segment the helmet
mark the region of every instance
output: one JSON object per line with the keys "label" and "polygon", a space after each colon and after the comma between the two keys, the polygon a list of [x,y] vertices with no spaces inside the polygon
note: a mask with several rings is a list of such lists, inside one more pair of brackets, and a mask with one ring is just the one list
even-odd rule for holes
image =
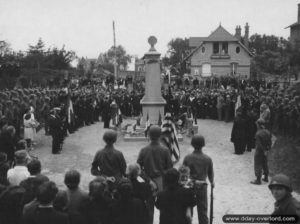
{"label": "helmet", "polygon": [[161,128],[155,125],[152,125],[149,130],[149,133],[150,139],[156,140],[160,138],[161,132]]}
{"label": "helmet", "polygon": [[117,134],[116,132],[112,130],[109,130],[105,132],[103,136],[103,140],[108,144],[112,144],[116,142],[117,138]]}
{"label": "helmet", "polygon": [[201,135],[195,135],[192,137],[191,144],[194,148],[199,148],[197,147],[203,148],[201,147],[205,146],[205,140],[203,136]]}
{"label": "helmet", "polygon": [[291,192],[292,192],[292,188],[291,181],[289,177],[283,174],[279,174],[277,175],[276,175],[272,178],[270,183],[268,187],[269,187],[270,191],[271,190],[273,186],[281,186],[285,187]]}

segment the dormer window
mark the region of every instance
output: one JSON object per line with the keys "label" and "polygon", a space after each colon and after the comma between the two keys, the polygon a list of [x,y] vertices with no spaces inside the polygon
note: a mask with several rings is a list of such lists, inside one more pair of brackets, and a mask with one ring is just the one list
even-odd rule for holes
{"label": "dormer window", "polygon": [[219,54],[219,42],[214,42],[213,45],[213,54]]}
{"label": "dormer window", "polygon": [[222,50],[221,54],[228,54],[228,42],[222,42]]}
{"label": "dormer window", "polygon": [[228,42],[214,42],[213,45],[213,54],[217,54],[226,55],[228,54]]}

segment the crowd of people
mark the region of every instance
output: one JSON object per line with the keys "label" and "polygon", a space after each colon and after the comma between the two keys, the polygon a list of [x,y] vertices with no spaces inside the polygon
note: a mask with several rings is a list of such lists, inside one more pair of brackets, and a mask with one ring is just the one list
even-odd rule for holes
{"label": "crowd of people", "polygon": [[[112,130],[106,131],[103,136],[106,146],[97,152],[91,164],[91,174],[96,177],[88,184],[88,191],[83,190],[80,184],[80,172],[76,170],[70,170],[65,173],[64,179],[65,189],[58,189],[57,185],[41,172],[43,167],[37,158],[31,158],[26,150],[20,150],[14,153],[14,167],[10,168],[5,152],[0,152],[0,219],[2,224],[51,224],[55,223],[62,224],[153,224],[154,206],[159,210],[159,224],[191,224],[193,219],[193,208],[197,206],[198,223],[209,223],[208,211],[207,187],[209,182],[212,190],[215,186],[213,163],[212,159],[201,150],[205,145],[204,137],[200,135],[194,135],[190,141],[194,151],[183,158],[183,163],[178,169],[172,168],[171,156],[169,150],[160,144],[161,127],[153,125],[149,131],[150,143],[140,150],[136,163],[127,165],[122,152],[114,147],[117,137],[117,132]],[[276,218],[280,215],[297,215],[295,200],[291,194],[292,190],[291,181],[286,175],[280,174],[273,177],[269,185],[271,192],[275,199],[275,209],[271,216]]]}
{"label": "crowd of people", "polygon": [[[190,119],[197,125],[197,119],[214,119],[227,122],[234,121],[230,140],[234,143],[234,154],[242,154],[255,148],[255,174],[257,178],[252,184],[261,184],[262,174],[264,181],[269,182],[266,155],[271,146],[271,133],[279,134],[299,141],[300,127],[300,96],[298,92],[280,88],[276,85],[241,80],[232,84],[230,80],[214,87],[208,84],[203,86],[196,82],[191,85],[169,85],[167,89],[162,89],[162,95],[166,101],[165,111],[167,115],[162,127],[163,133],[159,130],[149,131],[151,141],[150,145],[141,150],[136,164],[129,165],[126,169],[126,162],[122,153],[113,147],[116,137],[115,132],[107,132],[103,138],[107,144],[105,148],[97,153],[92,164],[91,173],[98,177],[89,184],[89,194],[79,189],[80,175],[77,170],[66,173],[65,180],[67,190],[63,192],[57,190],[56,184],[40,173],[41,163],[27,154],[34,148],[36,131],[43,125],[46,135],[52,135],[52,154],[59,154],[63,147],[64,138],[83,126],[87,126],[102,119],[105,129],[113,126],[118,127],[124,117],[141,117],[142,108],[140,102],[143,96],[143,88],[137,88],[129,93],[125,88],[119,88],[101,81],[91,82],[85,85],[66,86],[58,89],[26,89],[6,90],[0,92],[0,160],[1,202],[8,202],[0,205],[0,220],[5,220],[9,223],[53,223],[57,219],[64,223],[153,223],[154,205],[160,210],[160,223],[190,223],[192,216],[192,209],[196,204],[198,213],[199,223],[207,223],[207,178],[214,187],[212,161],[200,151],[204,145],[204,137],[194,136],[191,144],[195,149],[194,153],[184,158],[183,166],[178,170],[172,169],[173,163],[178,161],[180,156],[179,144],[176,139],[176,128],[182,129]],[[291,189],[286,178],[280,186],[287,190],[287,197]],[[207,161],[200,165],[194,161]],[[158,138],[168,149],[160,145]],[[279,186],[274,187],[270,185],[272,191]],[[99,213],[99,208],[104,213]],[[155,159],[151,158],[155,154]]]}

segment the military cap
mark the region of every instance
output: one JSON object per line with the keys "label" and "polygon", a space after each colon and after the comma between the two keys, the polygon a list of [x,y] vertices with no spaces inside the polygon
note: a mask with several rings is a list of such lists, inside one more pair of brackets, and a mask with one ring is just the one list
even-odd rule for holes
{"label": "military cap", "polygon": [[11,93],[12,96],[14,96],[18,95],[16,91],[12,90]]}
{"label": "military cap", "polygon": [[21,101],[17,98],[12,98],[12,101],[15,103],[19,103]]}
{"label": "military cap", "polygon": [[4,99],[8,99],[8,95],[6,93],[2,93],[2,95]]}
{"label": "military cap", "polygon": [[292,186],[292,185],[291,181],[289,177],[283,174],[278,174],[272,177],[271,182],[270,182],[269,186],[268,186],[271,191],[274,186],[281,186],[285,187],[288,191],[292,192],[293,191]]}
{"label": "military cap", "polygon": [[13,102],[11,100],[7,100],[9,101],[6,101],[7,106],[8,105],[12,105]]}
{"label": "military cap", "polygon": [[29,98],[32,99],[36,97],[36,95],[34,94],[30,94]]}
{"label": "military cap", "polygon": [[23,90],[24,94],[29,95],[29,90],[27,89],[25,89]]}

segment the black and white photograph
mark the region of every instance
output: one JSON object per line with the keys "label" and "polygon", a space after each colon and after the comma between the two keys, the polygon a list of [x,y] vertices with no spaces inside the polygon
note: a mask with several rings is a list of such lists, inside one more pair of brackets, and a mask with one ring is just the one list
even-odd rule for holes
{"label": "black and white photograph", "polygon": [[300,223],[300,0],[210,0],[50,0],[0,0],[0,224],[206,224],[237,223]]}

